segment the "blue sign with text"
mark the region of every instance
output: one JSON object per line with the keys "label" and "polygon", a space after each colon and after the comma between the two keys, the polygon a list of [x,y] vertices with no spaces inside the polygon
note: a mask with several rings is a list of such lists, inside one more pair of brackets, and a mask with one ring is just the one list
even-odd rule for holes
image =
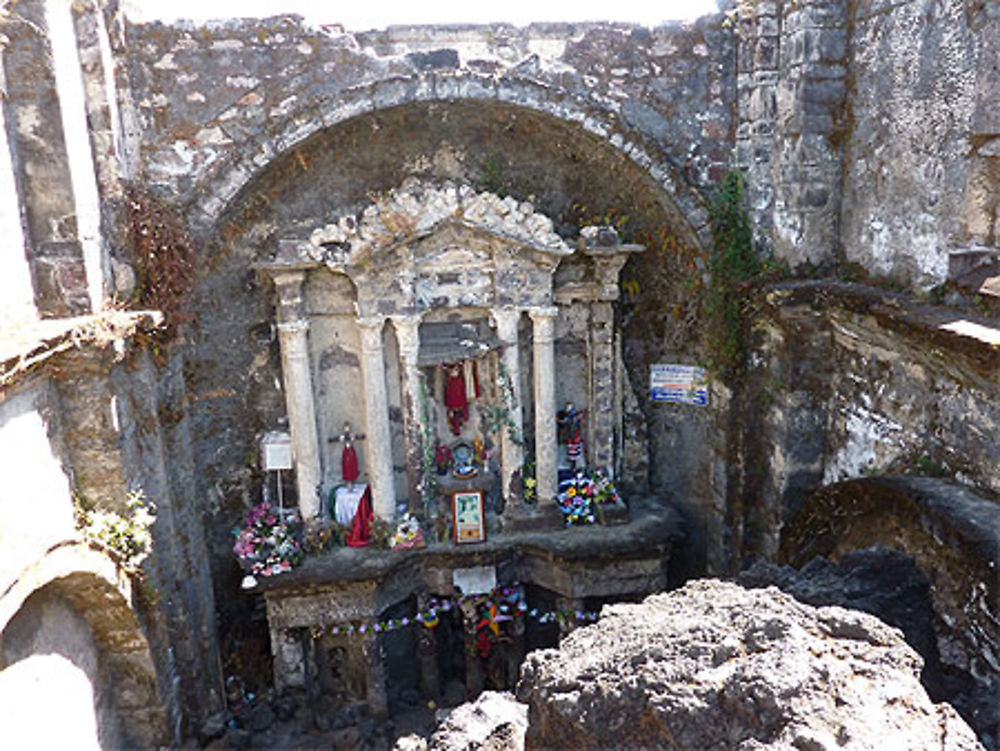
{"label": "blue sign with text", "polygon": [[652,401],[708,406],[708,386],[707,375],[704,369],[696,366],[673,364],[657,364],[650,367],[650,395]]}

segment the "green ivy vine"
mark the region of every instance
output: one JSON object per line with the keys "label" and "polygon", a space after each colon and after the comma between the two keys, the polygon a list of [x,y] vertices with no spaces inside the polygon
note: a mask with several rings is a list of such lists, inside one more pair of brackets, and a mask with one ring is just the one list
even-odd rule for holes
{"label": "green ivy vine", "polygon": [[745,372],[749,351],[750,325],[756,305],[752,292],[767,270],[753,250],[751,226],[744,202],[744,181],[739,169],[731,168],[721,180],[709,205],[713,244],[708,261],[710,280],[704,295],[706,367],[713,377],[730,382],[738,380]]}

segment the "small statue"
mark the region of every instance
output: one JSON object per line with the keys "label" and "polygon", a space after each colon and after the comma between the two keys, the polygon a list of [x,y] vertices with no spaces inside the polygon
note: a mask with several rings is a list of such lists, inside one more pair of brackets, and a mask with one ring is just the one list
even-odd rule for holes
{"label": "small statue", "polygon": [[473,464],[481,468],[485,467],[487,459],[487,453],[483,439],[476,437],[473,442]]}
{"label": "small statue", "polygon": [[445,378],[444,401],[446,409],[449,428],[454,436],[460,436],[463,424],[469,420],[469,403],[481,396],[481,391],[475,362],[471,360],[465,360],[460,362],[444,365]]}
{"label": "small statue", "polygon": [[460,435],[462,425],[468,418],[468,401],[466,384],[464,378],[463,367],[458,363],[445,366],[446,379],[445,384],[444,401],[447,412],[449,426],[452,434],[456,436]]}
{"label": "small statue", "polygon": [[342,442],[343,446],[341,460],[342,480],[352,487],[359,476],[359,466],[357,454],[353,442],[365,439],[365,434],[353,434],[349,422],[345,422],[342,433],[338,436],[329,439],[329,443]]}
{"label": "small statue", "polygon": [[436,447],[434,460],[437,474],[442,477],[447,474],[452,464],[452,450],[446,445],[439,442]]}
{"label": "small statue", "polygon": [[572,402],[567,402],[564,410],[557,413],[557,424],[560,443],[564,443],[567,448],[567,458],[570,463],[571,468],[576,468],[584,462],[584,449],[583,426],[585,412],[575,409]]}
{"label": "small statue", "polygon": [[460,479],[466,479],[478,475],[478,468],[474,462],[474,449],[468,442],[460,441],[454,444],[451,449],[452,463],[451,472],[453,477]]}

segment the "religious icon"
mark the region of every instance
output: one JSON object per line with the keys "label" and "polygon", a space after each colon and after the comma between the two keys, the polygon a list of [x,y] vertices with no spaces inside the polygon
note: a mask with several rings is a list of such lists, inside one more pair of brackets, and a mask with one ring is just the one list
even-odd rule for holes
{"label": "religious icon", "polygon": [[452,504],[454,539],[457,544],[481,542],[486,541],[485,517],[483,495],[482,491],[461,491],[452,494]]}
{"label": "religious icon", "polygon": [[446,408],[449,427],[453,435],[457,436],[461,434],[462,426],[469,418],[469,402],[480,397],[481,393],[478,377],[478,372],[474,361],[466,360],[461,362],[444,365],[445,374],[444,403]]}
{"label": "religious icon", "polygon": [[566,445],[567,458],[572,469],[585,466],[584,451],[584,435],[583,437],[585,412],[575,409],[571,402],[567,402],[564,410],[557,412],[557,423],[559,442]]}
{"label": "religious icon", "polygon": [[465,479],[473,477],[478,474],[478,469],[474,461],[475,457],[473,445],[463,441],[458,441],[451,448],[452,464],[451,471],[453,477],[460,479]]}
{"label": "religious icon", "polygon": [[452,465],[452,451],[447,445],[438,443],[435,450],[434,461],[436,469],[438,475],[442,476],[446,475]]}
{"label": "religious icon", "polygon": [[329,439],[330,443],[339,442],[343,444],[341,459],[342,480],[350,486],[359,478],[359,466],[357,454],[353,442],[365,439],[365,434],[354,434],[349,423],[345,421],[342,433],[335,437]]}

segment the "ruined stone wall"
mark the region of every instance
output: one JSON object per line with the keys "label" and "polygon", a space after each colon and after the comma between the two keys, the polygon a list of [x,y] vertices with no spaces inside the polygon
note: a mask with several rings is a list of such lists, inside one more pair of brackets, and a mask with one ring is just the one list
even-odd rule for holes
{"label": "ruined stone wall", "polygon": [[[892,4],[872,1],[855,3],[852,14],[850,119],[844,173],[845,198],[842,225],[844,257],[876,274],[926,288],[942,282],[948,277],[948,253],[976,243],[991,243],[997,187],[995,182],[984,197],[974,195],[974,163],[982,143],[979,131],[999,130],[976,111],[994,109],[998,88],[988,84],[991,48],[997,49],[996,21],[973,20],[987,11],[972,11],[974,3],[951,0],[945,2]],[[986,227],[972,215],[988,211]]]}
{"label": "ruined stone wall", "polygon": [[62,114],[52,42],[44,2],[28,2],[2,22],[6,43],[1,57],[7,89],[4,102],[10,129],[8,138],[18,154],[13,166],[18,195],[24,211],[24,230],[30,249],[29,255],[36,303],[40,311],[58,315],[84,312],[90,308],[84,253],[78,234],[77,214],[66,147],[65,123]]}
{"label": "ruined stone wall", "polygon": [[904,302],[900,296],[851,285],[801,284],[774,290],[755,382],[767,406],[766,439],[775,449],[767,469],[770,485],[767,495],[774,500],[769,514],[759,519],[776,541],[782,519],[793,513],[811,492],[822,485],[868,475],[909,474],[949,477],[994,493],[1000,492],[1000,457],[994,437],[1000,425],[996,350],[981,337],[995,335],[995,329],[968,327],[964,334],[948,329],[964,319],[944,309]]}
{"label": "ruined stone wall", "polygon": [[[309,28],[288,17],[261,21],[174,27],[152,24],[130,28],[128,66],[142,134],[144,172],[149,180],[183,204],[190,204],[194,218],[209,228],[233,197],[270,161],[311,134],[357,115],[413,102],[469,100],[509,102],[547,113],[606,139],[636,164],[648,169],[669,193],[688,194],[678,205],[694,227],[703,229],[706,217],[687,185],[704,185],[726,167],[731,126],[730,49],[716,19],[706,19],[692,27],[663,27],[654,31],[629,26],[552,24],[519,29],[502,25],[491,27],[396,28],[383,32],[345,33],[335,26]],[[462,163],[461,152],[450,158]]]}
{"label": "ruined stone wall", "polygon": [[27,574],[62,544],[82,539],[73,515],[76,502],[89,509],[128,514],[125,501],[128,492],[140,492],[156,509],[152,554],[144,569],[143,600],[135,602],[156,660],[160,691],[168,710],[175,740],[191,728],[181,728],[182,717],[191,722],[221,708],[222,692],[216,640],[213,590],[205,549],[200,503],[194,494],[192,444],[184,414],[185,394],[178,361],[160,371],[140,354],[133,363],[114,365],[110,354],[96,349],[55,358],[48,364],[49,374],[38,373],[4,389],[0,407],[0,462],[7,478],[0,496],[0,592],[10,593],[28,585]]}
{"label": "ruined stone wall", "polygon": [[[151,482],[141,466],[129,467],[118,447],[128,439],[117,431],[122,391],[113,388],[101,365],[102,351],[53,358],[46,372],[36,372],[6,386],[0,404],[0,462],[7,478],[0,496],[0,658],[4,690],[21,699],[30,693],[34,655],[49,652],[52,645],[74,665],[51,666],[61,677],[44,678],[76,686],[93,705],[90,709],[73,701],[67,712],[82,733],[89,727],[104,746],[156,744],[168,740],[167,719],[180,723],[177,703],[188,682],[206,674],[204,665],[185,665],[171,673],[171,660],[161,659],[158,687],[149,644],[167,654],[182,653],[183,643],[176,633],[159,634],[160,610],[171,603],[157,600],[166,582],[176,583],[183,573],[172,569],[171,544],[190,548],[190,544],[163,540],[163,528],[173,514],[172,498]],[[126,513],[124,500],[129,489],[148,489],[147,500],[157,504],[161,515],[153,530],[157,538],[144,586],[145,608],[132,601],[130,580],[103,548],[89,548],[78,529],[74,509],[76,503],[95,510]],[[205,576],[196,594],[207,605],[200,624],[208,629],[191,640],[191,650],[212,666],[213,623],[210,584]],[[6,723],[0,739],[18,745],[13,726]],[[141,611],[147,627],[141,631],[136,613]],[[180,738],[180,725],[171,737]],[[119,738],[119,719],[125,735]]]}
{"label": "ruined stone wall", "polygon": [[181,358],[175,355],[165,365],[155,366],[146,353],[139,353],[128,367],[113,367],[109,377],[115,395],[116,431],[126,488],[141,489],[146,499],[157,507],[157,520],[153,527],[153,550],[147,569],[145,623],[157,662],[162,694],[171,705],[172,736],[178,738],[196,729],[198,721],[223,708],[223,690],[216,629],[214,591],[206,547],[203,508],[195,489],[193,447]]}
{"label": "ruined stone wall", "polygon": [[[876,280],[920,293],[955,276],[955,255],[969,250],[994,256],[997,195],[994,109],[984,103],[995,100],[996,10],[993,3],[903,3],[820,0],[803,2],[754,2],[740,9],[738,159],[747,176],[748,206],[758,249],[786,262],[799,276],[838,275]],[[716,567],[775,554],[781,519],[822,484],[861,475],[888,472],[944,473],[983,488],[997,490],[996,454],[983,436],[996,428],[996,377],[978,358],[989,354],[986,343],[945,333],[938,327],[963,315],[940,307],[919,314],[901,298],[872,290],[834,293],[820,284],[807,304],[780,305],[777,326],[768,314],[757,322],[746,389],[732,397],[722,388],[722,407],[742,410],[729,417],[750,440],[736,440],[720,426],[711,484],[715,501],[708,518]]]}
{"label": "ruined stone wall", "polygon": [[[707,509],[709,568],[734,571],[756,559],[775,559],[783,525],[812,494],[825,485],[859,477],[899,474],[951,478],[989,493],[1000,493],[999,455],[993,436],[1000,425],[998,364],[995,343],[997,329],[984,320],[873,287],[829,281],[784,282],[769,289],[753,329],[754,350],[743,387],[741,411],[730,420],[750,436],[729,446],[741,433],[720,431],[713,454],[712,485],[716,502]],[[717,403],[723,415],[733,404],[724,390]]]}
{"label": "ruined stone wall", "polygon": [[791,2],[761,0],[740,10],[738,161],[748,177],[748,201],[758,247],[802,271],[849,269],[924,290],[948,280],[950,254],[995,247],[996,210],[999,196],[995,139],[1000,130],[991,102],[996,100],[997,11],[994,4],[959,0],[896,3],[880,1],[810,0]]}
{"label": "ruined stone wall", "polygon": [[0,489],[0,591],[6,590],[29,565],[40,559],[52,545],[75,536],[70,480],[62,462],[64,449],[59,441],[59,420],[58,397],[50,381],[44,378],[35,378],[22,384],[19,388],[6,390],[0,406],[0,464],[5,480]]}
{"label": "ruined stone wall", "polygon": [[[0,581],[9,583],[54,545],[79,536],[73,521],[73,494],[88,508],[125,514],[127,494],[140,491],[158,508],[153,554],[147,566],[145,625],[157,663],[160,693],[165,698],[175,741],[182,736],[182,716],[193,722],[221,708],[221,679],[215,633],[215,609],[201,517],[203,509],[193,483],[194,465],[181,358],[175,357],[168,367],[157,370],[145,358],[122,366],[111,350],[76,342],[67,353],[46,363],[45,374],[4,388],[0,427],[10,481],[0,500],[4,524]],[[135,287],[135,271],[125,266],[123,209],[123,178],[134,176],[137,150],[128,107],[119,109],[119,96],[127,98],[128,82],[117,55],[123,51],[123,20],[116,2],[47,3],[30,0],[5,7],[0,15],[0,69],[4,82],[0,169],[0,185],[6,186],[0,211],[4,264],[5,309],[53,318],[99,310],[112,293],[125,303]],[[15,354],[19,343],[34,349],[30,326],[2,331],[5,357]]]}
{"label": "ruined stone wall", "polygon": [[764,0],[740,9],[738,161],[747,174],[749,208],[759,249],[789,263],[793,267],[830,268],[839,251],[839,217],[841,205],[842,153],[846,127],[844,105],[847,84],[848,12],[845,0],[810,0],[789,3]]}

